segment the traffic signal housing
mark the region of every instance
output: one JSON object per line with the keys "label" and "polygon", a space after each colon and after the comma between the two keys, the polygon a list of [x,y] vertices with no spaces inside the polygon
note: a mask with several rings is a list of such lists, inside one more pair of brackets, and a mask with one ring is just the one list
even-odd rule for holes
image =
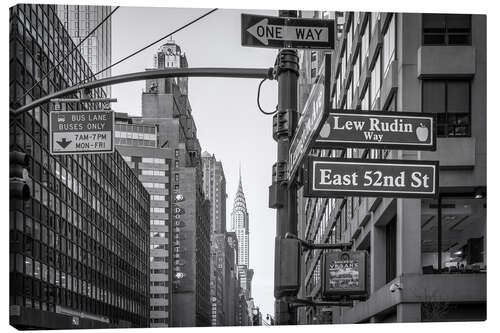
{"label": "traffic signal housing", "polygon": [[279,298],[285,296],[296,296],[300,288],[300,267],[301,245],[299,240],[295,239],[286,239],[277,237],[275,240],[275,245],[276,249],[275,254],[275,291],[274,289],[275,298]]}
{"label": "traffic signal housing", "polygon": [[28,172],[27,168],[29,167],[31,159],[31,155],[18,151],[11,151],[10,154],[10,199],[18,199],[24,201],[28,201],[31,197],[31,193],[30,188],[26,181],[27,176]]}

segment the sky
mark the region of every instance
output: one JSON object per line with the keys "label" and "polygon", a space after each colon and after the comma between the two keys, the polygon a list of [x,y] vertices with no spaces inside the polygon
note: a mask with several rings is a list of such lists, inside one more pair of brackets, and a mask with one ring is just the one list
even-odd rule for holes
{"label": "sky", "polygon": [[[255,304],[259,306],[264,318],[268,314],[274,314],[273,282],[274,278],[274,241],[276,225],[275,210],[268,208],[268,188],[271,183],[272,166],[276,159],[276,143],[272,138],[272,116],[264,115],[258,110],[256,102],[259,79],[189,78],[189,98],[202,150],[212,153],[222,162],[227,182],[227,227],[230,228],[230,215],[238,183],[238,166],[241,161],[242,182],[249,213],[250,245],[250,266],[255,272],[251,289]],[[277,10],[260,11],[250,10],[225,10],[221,9],[174,35],[173,39],[187,56],[189,67],[220,67],[265,68],[272,67],[277,53],[276,49],[241,47],[240,16],[242,12],[277,16]],[[149,7],[121,7],[112,16],[112,57],[114,62],[172,31],[208,11],[210,9],[192,9]],[[114,111],[141,116],[141,94],[146,84],[142,81],[112,86],[112,96],[117,98],[118,102],[113,104]],[[153,55],[163,43],[159,43],[112,69],[112,75],[116,75],[144,70],[153,66]],[[261,105],[265,111],[273,111],[277,102],[277,81],[265,81],[261,91]]]}

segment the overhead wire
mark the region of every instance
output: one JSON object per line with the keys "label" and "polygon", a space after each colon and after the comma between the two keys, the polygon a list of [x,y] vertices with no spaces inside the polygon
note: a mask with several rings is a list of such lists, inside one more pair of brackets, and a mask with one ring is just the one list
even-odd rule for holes
{"label": "overhead wire", "polygon": [[278,106],[276,106],[275,110],[271,112],[267,112],[263,110],[260,104],[260,92],[262,84],[268,79],[266,78],[264,78],[259,84],[257,94],[257,105],[261,113],[265,114],[266,115],[271,115],[275,114],[278,110]]}
{"label": "overhead wire", "polygon": [[[89,79],[95,78],[98,75],[125,61],[141,52],[154,45],[169,37],[182,30],[204,18],[209,15],[218,10],[218,8],[214,8],[204,14],[193,20],[192,20],[181,27],[166,35],[152,42],[136,51],[114,63],[98,72],[92,75]],[[82,80],[79,84],[84,82],[86,80]]]}

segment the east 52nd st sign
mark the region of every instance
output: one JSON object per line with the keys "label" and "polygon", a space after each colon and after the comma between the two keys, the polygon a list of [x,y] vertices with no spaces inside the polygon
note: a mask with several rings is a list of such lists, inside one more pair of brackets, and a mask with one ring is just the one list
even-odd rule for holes
{"label": "east 52nd st sign", "polygon": [[435,161],[378,160],[341,159],[337,158],[324,158],[310,156],[308,161],[304,187],[304,197],[334,197],[353,196],[415,198],[436,198],[439,184],[438,178],[439,172],[439,164]]}
{"label": "east 52nd st sign", "polygon": [[313,145],[316,148],[344,147],[375,148],[417,150],[429,150],[434,151],[436,148],[436,126],[435,115],[432,114],[408,112],[369,112],[347,110],[331,110],[326,116],[320,125],[321,129],[315,138]]}

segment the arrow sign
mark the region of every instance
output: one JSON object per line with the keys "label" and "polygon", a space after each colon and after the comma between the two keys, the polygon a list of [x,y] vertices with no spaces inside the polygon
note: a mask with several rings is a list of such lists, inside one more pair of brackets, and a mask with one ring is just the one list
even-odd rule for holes
{"label": "arrow sign", "polygon": [[314,27],[292,26],[274,25],[268,24],[269,19],[266,18],[246,30],[266,46],[269,40],[301,41],[322,42],[328,42],[328,27],[320,27],[318,28]]}
{"label": "arrow sign", "polygon": [[106,110],[99,110],[97,111],[52,111],[50,114],[49,128],[50,138],[50,151],[52,155],[75,154],[112,153],[114,150],[114,115],[112,111]]}
{"label": "arrow sign", "polygon": [[69,142],[65,137],[60,141],[56,141],[57,145],[58,144],[64,149],[73,141],[69,140]]}
{"label": "arrow sign", "polygon": [[334,20],[306,19],[300,18],[288,18],[254,15],[242,14],[242,23],[241,27],[242,43],[243,46],[279,48],[291,47],[289,48],[315,49],[334,49],[335,33],[335,25]]}

